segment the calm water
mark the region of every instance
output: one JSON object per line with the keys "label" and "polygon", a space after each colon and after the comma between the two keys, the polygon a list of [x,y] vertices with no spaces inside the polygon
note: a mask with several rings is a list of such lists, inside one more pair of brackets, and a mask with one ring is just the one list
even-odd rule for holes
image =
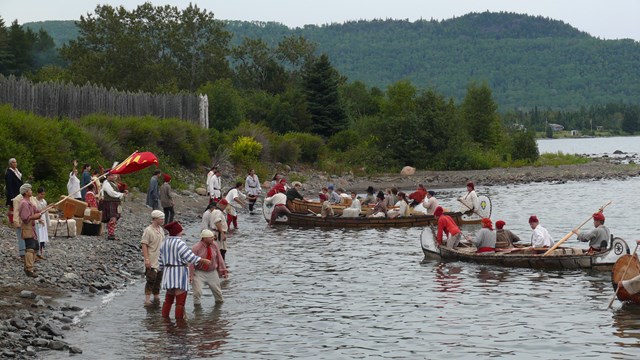
{"label": "calm water", "polygon": [[[388,358],[415,359],[458,359],[496,357],[527,359],[637,359],[640,355],[640,307],[623,306],[616,300],[613,309],[606,309],[612,294],[609,273],[581,271],[549,272],[458,263],[422,262],[423,255],[419,245],[420,229],[354,230],[336,230],[268,228],[260,215],[241,214],[240,229],[231,238],[228,262],[233,275],[223,286],[225,304],[215,308],[212,296],[205,298],[202,312],[194,313],[191,295],[187,302],[188,325],[182,328],[162,319],[158,310],[148,310],[143,307],[143,283],[137,283],[91,311],[67,337],[67,341],[83,348],[82,358],[103,359],[201,359],[218,357],[226,359],[266,359],[307,358],[319,359]],[[500,219],[525,239],[529,237],[528,216],[536,214],[557,240],[585,220],[605,202],[614,200],[605,212],[608,225],[614,234],[630,241],[640,238],[639,177],[633,180],[506,186],[476,189],[492,198],[494,221]],[[451,189],[440,192],[445,205],[454,205],[452,199],[464,189]],[[45,357],[67,359],[66,352],[51,352]]]}
{"label": "calm water", "polygon": [[585,154],[596,155],[611,154],[617,150],[627,153],[640,154],[640,137],[636,136],[632,137],[619,137],[597,138],[574,138],[552,139],[539,139],[537,142],[540,153],[556,153],[560,151],[566,154]]}

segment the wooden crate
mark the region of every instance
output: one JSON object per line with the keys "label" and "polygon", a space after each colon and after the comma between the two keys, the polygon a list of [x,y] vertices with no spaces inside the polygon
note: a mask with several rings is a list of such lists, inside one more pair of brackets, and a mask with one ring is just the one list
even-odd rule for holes
{"label": "wooden crate", "polygon": [[[74,211],[73,216],[83,218],[85,210],[88,206],[86,202],[85,202],[70,198],[68,198],[56,206],[60,211],[64,211],[65,204],[73,204],[74,208]],[[65,198],[61,195],[61,199]]]}

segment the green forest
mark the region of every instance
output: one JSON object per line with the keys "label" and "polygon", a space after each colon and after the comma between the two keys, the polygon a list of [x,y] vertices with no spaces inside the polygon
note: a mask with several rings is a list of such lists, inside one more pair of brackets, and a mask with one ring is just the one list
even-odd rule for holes
{"label": "green forest", "polygon": [[[23,27],[15,23],[0,27],[0,74],[27,77],[33,81],[58,81],[79,84],[91,83],[125,91],[159,93],[197,92],[209,96],[210,129],[200,131],[176,120],[92,117],[77,119],[41,119],[3,106],[0,112],[7,126],[0,130],[0,158],[19,157],[35,172],[50,155],[62,150],[69,159],[95,159],[107,164],[141,148],[155,151],[164,162],[192,169],[226,161],[240,174],[254,167],[262,178],[267,178],[272,163],[308,165],[333,174],[391,172],[408,165],[423,169],[445,170],[476,169],[541,163],[534,134],[546,131],[548,122],[587,131],[595,125],[605,127],[610,133],[629,134],[639,131],[638,104],[634,103],[638,81],[638,44],[626,41],[611,42],[594,39],[558,21],[512,14],[474,14],[447,21],[384,21],[356,22],[292,30],[277,24],[227,22],[216,19],[213,13],[191,5],[184,9],[145,3],[132,10],[101,5],[75,23],[76,36],[48,34],[65,26],[55,21],[56,29]],[[598,76],[608,76],[606,71],[596,71],[573,80],[591,84],[579,92],[554,87],[553,81],[568,87],[567,80],[584,71],[561,56],[568,46],[584,47],[583,56],[572,60],[596,65],[604,59],[592,57],[595,50],[608,53],[607,63],[616,70],[604,84]],[[37,129],[43,123],[60,145],[78,136],[94,141],[95,148],[42,146],[43,154],[35,154],[13,138],[17,132],[38,142],[38,138],[27,134],[24,129]],[[50,162],[55,171],[41,172],[42,180],[56,182],[64,162]],[[540,86],[540,98],[525,86],[534,82]],[[549,103],[566,97],[575,101],[558,106]],[[43,52],[49,52],[49,63],[40,62]],[[545,71],[545,82],[534,70]],[[608,51],[618,47],[615,57]]]}

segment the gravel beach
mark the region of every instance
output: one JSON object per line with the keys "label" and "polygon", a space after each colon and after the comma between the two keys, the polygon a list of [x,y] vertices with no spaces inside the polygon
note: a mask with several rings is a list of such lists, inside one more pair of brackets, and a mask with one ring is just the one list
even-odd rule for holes
{"label": "gravel beach", "polygon": [[[23,271],[23,265],[18,255],[14,229],[4,224],[0,226],[0,260],[3,264],[0,270],[0,358],[37,358],[39,350],[50,349],[79,353],[83,351],[79,344],[70,344],[65,341],[65,331],[70,329],[81,309],[66,302],[75,295],[94,296],[97,302],[106,294],[125,286],[133,279],[142,279],[143,263],[139,244],[143,229],[150,223],[150,209],[144,205],[145,194],[134,189],[123,204],[123,215],[118,224],[116,235],[120,240],[106,241],[106,235],[96,236],[57,237],[48,243],[46,259],[36,262],[37,278],[28,278]],[[596,161],[588,164],[552,167],[531,167],[466,171],[419,171],[411,176],[389,174],[375,177],[331,176],[316,172],[303,174],[307,180],[304,185],[305,195],[311,198],[316,196],[320,188],[330,183],[362,193],[370,185],[380,189],[394,186],[400,189],[414,189],[419,182],[432,189],[456,187],[463,188],[468,180],[472,180],[479,186],[542,182],[590,181],[604,179],[624,179],[640,175],[640,166],[633,164],[623,165],[610,163],[606,161]],[[176,220],[188,226],[199,226],[201,215],[207,205],[207,197],[195,194],[204,186],[204,173],[200,184],[191,184],[194,191],[176,191]],[[226,184],[231,183],[235,177],[224,178]],[[6,207],[1,214],[6,222]]]}

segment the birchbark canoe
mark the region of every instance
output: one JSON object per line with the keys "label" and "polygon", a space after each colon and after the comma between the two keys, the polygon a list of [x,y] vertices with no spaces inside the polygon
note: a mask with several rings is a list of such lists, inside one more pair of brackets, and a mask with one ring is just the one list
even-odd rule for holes
{"label": "birchbark canoe", "polygon": [[625,287],[621,287],[618,291],[618,283],[623,280],[630,280],[636,278],[640,273],[640,263],[636,253],[631,255],[624,255],[617,260],[612,270],[612,285],[618,299],[622,302],[630,302],[640,304],[640,293],[630,294]]}
{"label": "birchbark canoe", "polygon": [[498,266],[550,270],[592,269],[599,270],[611,270],[618,259],[624,255],[630,252],[628,244],[623,239],[616,237],[611,239],[608,248],[604,251],[593,254],[588,254],[587,249],[567,247],[559,247],[551,254],[547,256],[542,256],[548,249],[534,249],[529,247],[512,249],[494,253],[476,253],[475,247],[459,247],[452,249],[442,246],[438,246],[432,229],[424,229],[421,235],[420,242],[426,260],[439,260],[447,262],[459,261]]}

